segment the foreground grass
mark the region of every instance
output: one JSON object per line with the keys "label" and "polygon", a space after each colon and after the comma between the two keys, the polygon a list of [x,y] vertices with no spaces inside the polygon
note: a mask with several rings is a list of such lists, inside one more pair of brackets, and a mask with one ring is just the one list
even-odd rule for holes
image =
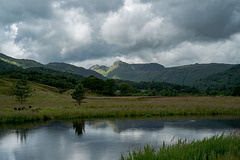
{"label": "foreground grass", "polygon": [[[9,87],[12,82],[0,80],[0,123],[16,122],[39,121],[51,119],[67,119],[90,118],[109,118],[132,117],[148,117],[181,116],[235,116],[240,117],[240,98],[236,97],[94,97],[88,96],[79,107],[70,95],[72,92],[71,90],[63,94],[57,93],[57,89],[52,87],[37,84],[33,84],[34,90],[35,90],[32,95],[25,104],[20,104],[16,103],[14,97],[9,96]],[[25,110],[14,110],[14,108],[18,108],[20,107],[25,107]]]}
{"label": "foreground grass", "polygon": [[177,140],[179,141],[175,144],[167,146],[163,143],[163,146],[159,148],[146,145],[143,150],[129,152],[129,154],[127,157],[121,156],[121,160],[170,160],[174,159],[187,160],[208,160],[206,159],[213,160],[219,160],[226,159],[231,160],[240,159],[240,135],[238,134],[233,134],[226,136],[222,135],[218,136],[214,136],[210,138],[206,138],[200,141],[194,141],[187,143],[187,141]]}

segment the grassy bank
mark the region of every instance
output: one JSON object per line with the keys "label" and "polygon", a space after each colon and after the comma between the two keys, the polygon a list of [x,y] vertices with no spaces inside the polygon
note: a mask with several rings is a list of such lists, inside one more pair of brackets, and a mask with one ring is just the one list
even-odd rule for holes
{"label": "grassy bank", "polygon": [[[106,118],[113,117],[111,118],[130,117],[148,117],[179,116],[219,116],[217,115],[226,116],[240,116],[240,98],[236,97],[98,97],[88,96],[79,107],[71,97],[71,90],[63,94],[57,93],[57,88],[37,84],[33,84],[34,91],[32,95],[25,104],[18,104],[13,97],[9,95],[9,88],[12,82],[0,80],[0,122],[6,123],[9,122],[15,122],[38,121],[52,119],[64,119],[87,118]],[[21,108],[25,106],[25,110],[14,110],[14,108]]]}
{"label": "grassy bank", "polygon": [[176,159],[187,160],[193,159],[198,160],[205,160],[209,159],[212,160],[227,159],[231,160],[236,159],[240,159],[240,136],[238,132],[238,134],[234,134],[226,136],[222,135],[220,136],[214,136],[210,138],[206,138],[202,140],[189,142],[180,140],[175,144],[168,146],[167,147],[164,143],[161,148],[154,147],[147,145],[142,150],[130,152],[128,156],[127,157],[121,156],[121,160],[161,160],[161,159],[166,160]]}

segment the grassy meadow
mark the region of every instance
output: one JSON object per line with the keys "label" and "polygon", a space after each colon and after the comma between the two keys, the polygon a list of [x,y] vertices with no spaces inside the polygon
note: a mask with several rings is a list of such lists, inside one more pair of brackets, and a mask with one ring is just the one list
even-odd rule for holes
{"label": "grassy meadow", "polygon": [[[59,94],[57,88],[52,87],[35,83],[32,83],[33,91],[32,95],[24,104],[20,104],[15,101],[15,98],[10,95],[10,88],[14,80],[8,79],[0,79],[0,122],[4,123],[9,122],[18,122],[37,121],[53,119],[66,119],[89,118],[109,118],[132,117],[148,117],[181,116],[233,116],[240,117],[240,97],[105,97],[89,95],[84,99],[82,104],[79,106],[71,96],[72,90],[67,91],[63,94]],[[24,106],[26,110],[16,110],[13,108],[19,108]]]}

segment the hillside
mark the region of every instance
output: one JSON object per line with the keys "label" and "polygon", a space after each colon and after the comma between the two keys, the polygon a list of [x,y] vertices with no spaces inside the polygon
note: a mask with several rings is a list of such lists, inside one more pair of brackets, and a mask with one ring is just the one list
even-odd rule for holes
{"label": "hillside", "polygon": [[45,72],[40,72],[40,71],[37,67],[36,71],[34,67],[34,70],[12,70],[0,71],[0,78],[20,79],[21,78],[23,77],[30,81],[55,87],[59,89],[60,93],[61,92],[71,89],[74,89],[77,83],[78,84],[83,78],[83,77],[79,75],[75,75],[70,73],[68,73],[52,70],[48,69],[51,71],[55,71],[51,73]]}
{"label": "hillside", "polygon": [[195,81],[208,76],[214,74],[225,71],[231,68],[234,65],[226,64],[218,64],[214,63],[210,64],[195,64],[176,67],[166,68],[165,67],[161,65],[156,63],[142,64],[129,64],[121,61],[117,61],[110,67],[95,65],[92,67],[90,69],[95,71],[109,78],[136,81],[138,82],[143,81],[151,81],[166,82],[187,85],[189,85]]}
{"label": "hillside", "polygon": [[109,68],[109,67],[102,65],[104,66],[97,65],[95,65],[91,67],[90,70],[92,70],[106,77],[107,75],[107,71]]}
{"label": "hillside", "polygon": [[137,81],[145,81],[145,79],[149,80],[152,76],[152,75],[156,74],[161,71],[164,70],[164,66],[161,65],[156,63],[142,64],[129,64],[121,61],[117,61],[110,67],[95,65],[92,67],[90,69],[95,71],[109,78],[119,79]]}
{"label": "hillside", "polygon": [[208,76],[225,71],[231,68],[234,65],[226,64],[222,64],[213,63],[209,64],[195,64],[182,66],[176,67],[167,68],[161,72],[160,72],[157,74],[151,79],[149,80],[154,81],[162,81],[172,83],[180,84],[189,85],[195,81]]}
{"label": "hillside", "polygon": [[15,61],[11,61],[15,59],[10,58],[5,56],[4,58],[8,58],[8,60],[1,57],[0,62],[0,78],[9,78],[18,79],[22,77],[26,77],[29,81],[33,81],[42,84],[51,85],[63,90],[67,90],[75,87],[76,84],[84,78],[83,76],[71,73],[59,71],[47,68],[41,67],[36,67],[24,68],[18,65],[16,65]]}
{"label": "hillside", "polygon": [[5,55],[1,53],[0,54],[0,66],[1,70],[19,69],[21,68],[25,69],[35,67],[40,67],[53,69],[58,71],[69,72],[75,74],[81,75],[85,77],[87,77],[91,75],[93,75],[96,77],[104,79],[104,77],[100,74],[94,71],[86,69],[81,67],[77,67],[69,64],[63,63],[50,63],[46,65],[40,63],[33,60],[25,59],[16,59]]}
{"label": "hillside", "polygon": [[14,64],[8,62],[4,60],[3,61],[0,57],[0,71],[9,70],[21,70],[22,68]]}
{"label": "hillside", "polygon": [[0,54],[0,60],[4,61],[17,66],[20,67],[26,68],[35,67],[43,67],[44,65],[40,63],[33,60],[25,59],[16,59],[5,55],[1,53]]}
{"label": "hillside", "polygon": [[[11,87],[12,87],[14,82],[16,82],[16,79],[1,78],[0,81],[0,95],[3,95],[7,96],[11,95]],[[46,85],[33,82],[30,82],[35,93],[43,92],[58,93],[59,89],[55,87]]]}
{"label": "hillside", "polygon": [[235,86],[240,85],[240,65],[234,65],[233,67],[223,72],[212,75],[209,76],[193,83],[192,85],[204,91],[205,89],[205,91],[209,90],[210,91],[214,90],[222,92],[229,92],[226,94],[230,95],[232,91],[232,90]]}
{"label": "hillside", "polygon": [[60,71],[67,72],[75,74],[82,75],[85,77],[91,76],[92,75],[98,78],[105,79],[103,78],[105,77],[100,74],[92,70],[88,70],[82,67],[78,67],[70,64],[65,63],[61,63],[53,62],[55,63],[50,63],[44,66],[47,68],[48,68]]}

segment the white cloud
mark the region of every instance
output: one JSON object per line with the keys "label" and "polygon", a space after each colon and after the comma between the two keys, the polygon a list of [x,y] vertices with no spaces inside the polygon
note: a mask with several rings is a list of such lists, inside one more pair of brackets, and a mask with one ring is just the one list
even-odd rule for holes
{"label": "white cloud", "polygon": [[27,19],[18,24],[14,23],[8,27],[7,26],[8,30],[3,33],[5,33],[3,42],[4,43],[0,44],[1,48],[1,52],[5,53],[17,58],[32,58],[40,60],[49,60],[58,58],[62,59],[66,59],[74,53],[79,50],[84,48],[92,43],[92,35],[93,31],[88,21],[88,17],[85,16],[82,9],[76,8],[72,8],[67,10],[61,9],[61,3],[52,3],[52,15],[51,19],[45,19],[41,18],[37,19]]}
{"label": "white cloud", "polygon": [[163,0],[159,1],[153,0],[126,0],[122,1],[112,0],[94,1],[74,0],[43,0],[40,2],[36,0],[20,0],[16,1],[3,1],[0,6],[0,52],[18,58],[30,58],[45,63],[56,61],[72,62],[72,63],[90,67],[96,63],[100,64],[111,65],[113,61],[120,60],[130,63],[155,62],[161,63],[166,66],[171,66],[192,63],[225,62],[223,63],[240,63],[239,55],[239,44],[240,5],[239,0],[223,1],[214,0],[210,1],[174,0]]}
{"label": "white cloud", "polygon": [[88,21],[88,18],[83,15],[83,11],[80,9],[72,9],[65,11],[67,10],[61,10],[60,8],[56,8],[57,17],[58,17],[62,26],[57,33],[63,36],[59,38],[61,38],[59,44],[61,48],[61,52],[62,56],[64,56],[68,53],[85,46],[91,44],[92,40],[91,34],[93,33],[92,29],[90,25],[87,21]]}
{"label": "white cloud", "polygon": [[112,44],[123,45],[121,46],[135,45],[137,40],[138,40],[137,35],[139,34],[135,34],[141,31],[140,30],[142,29],[146,22],[150,21],[153,17],[152,13],[151,12],[151,5],[149,4],[142,4],[137,1],[131,0],[126,0],[124,5],[121,9],[116,12],[111,12],[104,22],[101,28],[101,33],[103,38],[107,43]]}
{"label": "white cloud", "polygon": [[146,4],[141,3],[137,0],[126,0],[123,7],[118,10],[118,11],[113,13],[111,12],[104,22],[101,28],[101,34],[103,38],[107,43],[112,44],[118,45],[118,46],[127,48],[128,47],[138,46],[140,48],[142,46],[150,48],[154,48],[161,45],[163,47],[165,47],[175,43],[177,40],[185,38],[189,36],[190,32],[176,27],[171,23],[171,19],[158,15],[154,14],[151,3],[144,3]]}
{"label": "white cloud", "polygon": [[204,42],[199,43],[195,42],[190,42],[186,41],[180,44],[174,48],[170,50],[160,52],[156,52],[158,53],[152,55],[152,61],[154,61],[162,64],[166,66],[171,66],[184,65],[194,63],[232,63],[230,64],[239,63],[240,61],[240,34],[236,34],[232,36],[227,40],[220,40],[222,41],[204,43]]}
{"label": "white cloud", "polygon": [[5,29],[1,31],[2,33],[0,37],[1,37],[0,42],[0,46],[1,52],[10,54],[15,57],[19,58],[23,58],[22,57],[26,52],[19,44],[15,44],[15,38],[17,37],[18,31],[18,24],[15,23],[9,26],[5,26]]}

